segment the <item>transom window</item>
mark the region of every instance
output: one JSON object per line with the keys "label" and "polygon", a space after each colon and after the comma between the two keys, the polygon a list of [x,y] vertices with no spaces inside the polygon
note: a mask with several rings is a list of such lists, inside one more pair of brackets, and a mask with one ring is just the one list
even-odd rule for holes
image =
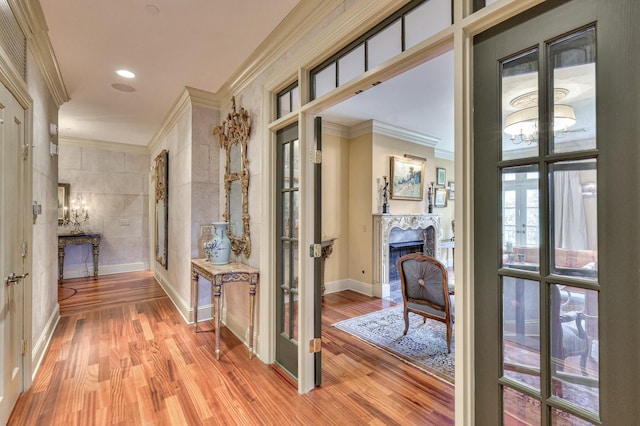
{"label": "transom window", "polygon": [[367,32],[311,71],[311,100],[315,99],[348,82],[410,48],[451,25],[452,21],[452,0],[414,0]]}

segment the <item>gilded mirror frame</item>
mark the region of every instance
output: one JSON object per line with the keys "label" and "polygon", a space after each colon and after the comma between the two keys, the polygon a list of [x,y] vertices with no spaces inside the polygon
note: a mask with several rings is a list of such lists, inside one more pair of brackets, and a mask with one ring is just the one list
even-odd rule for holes
{"label": "gilded mirror frame", "polygon": [[70,206],[70,183],[58,183],[58,225],[61,226],[69,222]]}
{"label": "gilded mirror frame", "polygon": [[[221,125],[213,127],[213,135],[219,135],[221,148],[225,150],[226,159],[224,183],[225,187],[225,210],[223,216],[224,222],[230,222],[232,218],[231,207],[233,203],[232,196],[232,186],[233,182],[239,182],[241,189],[241,209],[242,231],[238,236],[238,230],[229,225],[227,235],[231,242],[231,249],[236,255],[243,253],[246,257],[250,256],[251,250],[250,227],[250,219],[248,211],[249,163],[247,157],[247,147],[251,126],[249,114],[242,106],[237,112],[236,108],[235,97],[232,97],[232,112],[228,113],[226,118]],[[240,160],[239,169],[232,168],[232,152],[235,148],[240,150]]]}
{"label": "gilded mirror frame", "polygon": [[[169,229],[168,222],[168,189],[169,159],[167,150],[162,150],[155,159],[155,228],[154,250],[156,261],[162,265],[166,270],[168,267],[168,233]],[[159,211],[159,205],[160,201],[164,207],[163,211]],[[160,238],[162,238],[163,247],[160,246]]]}

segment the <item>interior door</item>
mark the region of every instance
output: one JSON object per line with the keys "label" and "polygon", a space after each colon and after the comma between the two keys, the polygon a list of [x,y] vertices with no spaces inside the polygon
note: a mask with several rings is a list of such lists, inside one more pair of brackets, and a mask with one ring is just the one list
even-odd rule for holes
{"label": "interior door", "polygon": [[474,38],[474,295],[476,424],[540,425],[636,424],[639,414],[640,374],[636,362],[640,341],[636,328],[640,273],[633,264],[639,257],[640,238],[635,230],[640,216],[639,196],[622,189],[618,182],[640,182],[637,118],[640,114],[637,48],[640,38],[636,23],[640,15],[640,3],[632,0],[549,0],[519,16]]}
{"label": "interior door", "polygon": [[1,243],[0,260],[0,275],[2,279],[0,296],[0,424],[5,424],[23,387],[23,353],[22,349],[23,331],[23,303],[24,287],[23,283],[24,269],[22,251],[23,231],[24,225],[21,212],[23,201],[21,197],[24,192],[24,172],[25,168],[23,155],[24,121],[24,110],[4,86],[0,84],[0,160],[1,164],[0,175],[0,239]]}
{"label": "interior door", "polygon": [[297,379],[298,375],[298,346],[299,338],[298,305],[299,263],[300,249],[299,245],[300,203],[300,146],[298,134],[298,125],[294,124],[278,132],[276,137],[277,141],[276,172],[276,234],[278,238],[276,250],[276,280],[277,284],[276,307],[277,324],[276,329],[276,362],[292,376]]}

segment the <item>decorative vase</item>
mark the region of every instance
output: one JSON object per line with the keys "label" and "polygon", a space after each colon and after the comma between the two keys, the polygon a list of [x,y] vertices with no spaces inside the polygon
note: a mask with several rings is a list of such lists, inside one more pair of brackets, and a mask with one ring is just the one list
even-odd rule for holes
{"label": "decorative vase", "polygon": [[228,222],[216,222],[211,224],[214,232],[213,237],[211,240],[204,243],[204,249],[208,260],[215,265],[221,265],[228,264],[229,262],[231,244],[226,232]]}

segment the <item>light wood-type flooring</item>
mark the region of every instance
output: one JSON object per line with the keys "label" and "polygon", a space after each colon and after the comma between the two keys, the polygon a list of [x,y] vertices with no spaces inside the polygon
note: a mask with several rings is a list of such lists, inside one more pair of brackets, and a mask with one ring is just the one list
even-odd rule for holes
{"label": "light wood-type flooring", "polygon": [[221,360],[214,359],[214,332],[194,333],[194,327],[186,323],[149,272],[105,276],[98,278],[65,280],[60,291],[61,317],[47,354],[30,389],[20,397],[9,422],[10,425],[258,425],[453,425],[454,395],[453,387],[331,326],[334,322],[386,307],[389,303],[348,291],[326,295],[323,310],[323,385],[307,394],[300,395],[291,380],[275,366],[265,364],[258,358],[248,359],[248,348],[223,326],[221,332]]}

